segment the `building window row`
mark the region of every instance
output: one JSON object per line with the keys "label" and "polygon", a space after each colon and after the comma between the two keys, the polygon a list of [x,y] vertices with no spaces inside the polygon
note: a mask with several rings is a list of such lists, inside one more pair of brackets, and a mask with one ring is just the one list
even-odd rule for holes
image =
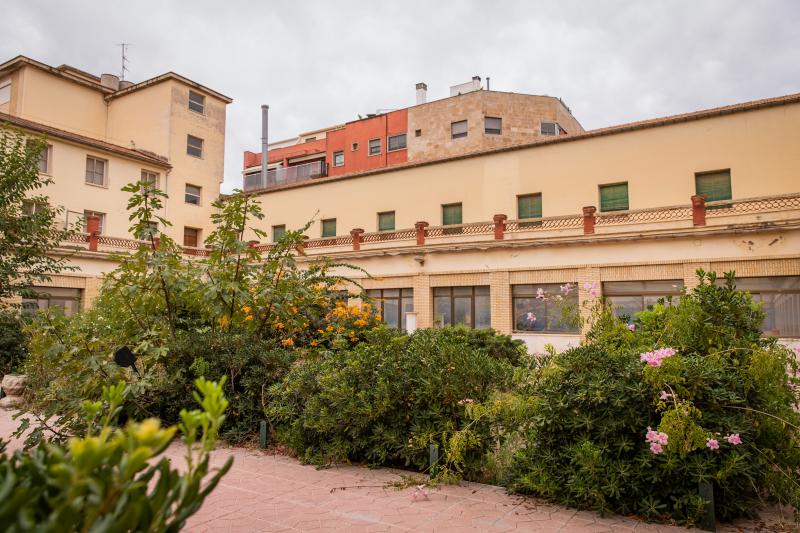
{"label": "building window row", "polygon": [[367,290],[367,296],[374,302],[375,308],[375,312],[380,314],[382,321],[390,327],[401,330],[406,330],[406,313],[413,312],[413,288],[403,288],[401,289],[373,289]]}
{"label": "building window row", "polygon": [[62,313],[66,316],[72,316],[80,310],[82,295],[82,290],[74,288],[46,287],[34,286],[32,289],[35,295],[23,297],[21,308],[23,314],[27,315],[31,315],[37,312],[49,309],[58,311]]}
{"label": "building window row", "polygon": [[489,286],[463,286],[461,287],[437,287],[433,289],[434,327],[441,327],[453,325],[464,325],[478,329],[491,327],[490,291]]}
{"label": "building window row", "polygon": [[[484,116],[484,133],[488,135],[502,135],[502,117]],[[451,139],[463,138],[468,136],[468,120],[451,121]],[[552,122],[540,122],[540,134],[546,136],[555,136],[567,133],[558,123]],[[416,137],[421,136],[421,130],[416,130]]]}

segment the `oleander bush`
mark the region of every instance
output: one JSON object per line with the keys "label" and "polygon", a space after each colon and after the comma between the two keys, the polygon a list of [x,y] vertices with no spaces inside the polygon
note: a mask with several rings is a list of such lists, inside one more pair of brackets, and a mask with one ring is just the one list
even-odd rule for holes
{"label": "oleander bush", "polygon": [[778,501],[798,508],[800,501],[800,417],[798,413],[797,364],[793,353],[758,331],[764,314],[748,294],[736,291],[732,272],[721,285],[713,274],[698,271],[701,285],[672,305],[660,305],[637,316],[634,331],[601,305],[587,344],[560,354],[547,354],[519,380],[512,398],[496,395],[483,405],[471,407],[471,428],[489,425],[502,440],[483,462],[497,467],[496,476],[514,491],[546,497],[563,504],[605,512],[636,514],[652,519],[694,524],[702,517],[707,502],[700,494],[700,484],[711,484],[717,518],[725,520],[752,515],[759,501]]}
{"label": "oleander bush", "polygon": [[6,309],[0,309],[0,376],[17,371],[27,355],[27,346],[28,340],[24,330],[24,322],[22,318],[16,310]]}
{"label": "oleander bush", "polygon": [[[430,443],[442,446],[466,421],[465,409],[468,404],[487,399],[493,391],[505,389],[509,385],[515,364],[522,360],[521,342],[490,332],[476,332],[460,326],[440,329],[425,329],[408,336],[383,327],[368,331],[363,342],[346,349],[324,349],[310,354],[294,366],[283,381],[271,388],[267,413],[279,441],[295,450],[303,461],[319,464],[347,461],[365,462],[375,465],[403,465],[423,470],[428,467]],[[464,471],[467,475],[478,468],[479,453],[472,453],[465,461]],[[479,448],[489,444],[488,437],[474,447]]]}

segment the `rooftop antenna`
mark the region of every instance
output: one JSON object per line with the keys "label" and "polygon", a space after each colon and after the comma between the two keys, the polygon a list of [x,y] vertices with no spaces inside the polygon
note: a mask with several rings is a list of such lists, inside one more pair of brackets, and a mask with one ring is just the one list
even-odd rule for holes
{"label": "rooftop antenna", "polygon": [[125,73],[129,70],[126,65],[129,61],[127,57],[127,48],[133,43],[126,43],[118,43],[117,46],[121,47],[121,66],[120,81],[125,80]]}

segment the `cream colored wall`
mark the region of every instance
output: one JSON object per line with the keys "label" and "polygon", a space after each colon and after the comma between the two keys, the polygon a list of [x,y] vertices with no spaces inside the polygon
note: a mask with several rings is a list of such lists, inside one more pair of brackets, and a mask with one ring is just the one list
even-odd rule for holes
{"label": "cream colored wall", "polygon": [[[262,230],[281,223],[296,229],[316,215],[317,220],[336,217],[338,233],[345,236],[353,228],[360,227],[368,232],[377,230],[377,212],[395,210],[397,229],[411,228],[416,221],[423,220],[433,225],[441,225],[441,204],[463,202],[463,222],[489,221],[496,212],[516,218],[516,195],[532,193],[543,193],[543,217],[579,214],[583,206],[599,204],[598,185],[628,180],[630,209],[689,204],[691,195],[695,194],[694,172],[731,168],[733,198],[743,198],[800,192],[800,104],[793,104],[655,128],[530,148],[354,178],[261,194],[259,198],[266,214]],[[312,238],[321,236],[318,222],[307,233]]]}
{"label": "cream colored wall", "polygon": [[98,139],[104,139],[106,132],[106,105],[101,92],[64,79],[30,66],[22,67],[24,79],[20,103],[15,114],[23,118]]}
{"label": "cream colored wall", "polygon": [[159,83],[147,88],[138,90],[121,97],[110,99],[108,106],[108,119],[106,141],[121,146],[147,150],[166,157],[169,151],[170,131],[170,92],[168,83]]}
{"label": "cream colored wall", "polygon": [[[165,170],[156,166],[135,160],[124,158],[85,146],[66,142],[55,138],[50,138],[46,141],[52,146],[52,158],[50,166],[53,183],[38,192],[49,196],[51,205],[63,206],[67,210],[81,214],[86,210],[98,211],[107,214],[103,235],[132,238],[127,230],[130,226],[126,209],[129,194],[119,190],[125,185],[140,179],[142,169],[160,173],[163,177]],[[90,155],[107,160],[107,187],[102,187],[85,183],[86,158]],[[70,214],[70,221],[75,219],[77,215]]]}

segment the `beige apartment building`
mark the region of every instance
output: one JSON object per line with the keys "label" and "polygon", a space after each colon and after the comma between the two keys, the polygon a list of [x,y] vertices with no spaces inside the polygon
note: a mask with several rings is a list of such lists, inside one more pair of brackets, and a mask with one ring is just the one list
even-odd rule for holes
{"label": "beige apartment building", "polygon": [[[62,224],[68,225],[97,216],[99,233],[91,243],[88,235],[79,235],[75,243],[65,243],[64,253],[73,253],[71,262],[81,268],[79,272],[55,276],[50,287],[41,289],[43,296],[39,301],[24,302],[24,306],[35,309],[54,305],[71,312],[89,304],[103,274],[115,267],[110,254],[135,248],[126,209],[128,194],[119,190],[127,184],[141,180],[153,181],[168,194],[161,216],[172,222],[172,226],[157,228],[190,250],[200,248],[211,227],[212,202],[218,198],[223,177],[226,107],[232,99],[171,71],[136,84],[109,74],[96,76],[67,65],[53,67],[23,56],[19,56],[0,65],[0,127],[12,127],[34,135],[45,135],[48,145],[40,163],[40,172],[53,178],[53,183],[42,191],[53,205],[64,207]],[[76,246],[83,249],[74,254],[71,249]]]}
{"label": "beige apartment building", "polygon": [[[304,249],[308,261],[323,256],[363,267],[372,277],[355,276],[380,303],[384,320],[394,327],[411,328],[463,323],[473,327],[491,327],[525,340],[532,351],[541,351],[549,343],[560,349],[579,343],[582,333],[577,325],[565,323],[558,312],[566,303],[584,309],[596,298],[608,297],[623,315],[630,316],[663,297],[679,297],[681,288],[696,285],[695,270],[736,271],[739,287],[750,291],[768,313],[763,331],[797,345],[800,332],[800,93],[601,129],[583,131],[490,147],[481,128],[467,130],[467,138],[475,137],[476,151],[448,156],[447,126],[463,114],[440,111],[421,126],[429,130],[445,125],[439,156],[378,169],[276,184],[254,192],[267,214],[262,229],[275,235],[313,220]],[[478,92],[457,97],[490,100],[494,95]],[[511,105],[490,110],[492,114],[514,113]],[[411,140],[418,125],[409,117],[407,134]]]}

